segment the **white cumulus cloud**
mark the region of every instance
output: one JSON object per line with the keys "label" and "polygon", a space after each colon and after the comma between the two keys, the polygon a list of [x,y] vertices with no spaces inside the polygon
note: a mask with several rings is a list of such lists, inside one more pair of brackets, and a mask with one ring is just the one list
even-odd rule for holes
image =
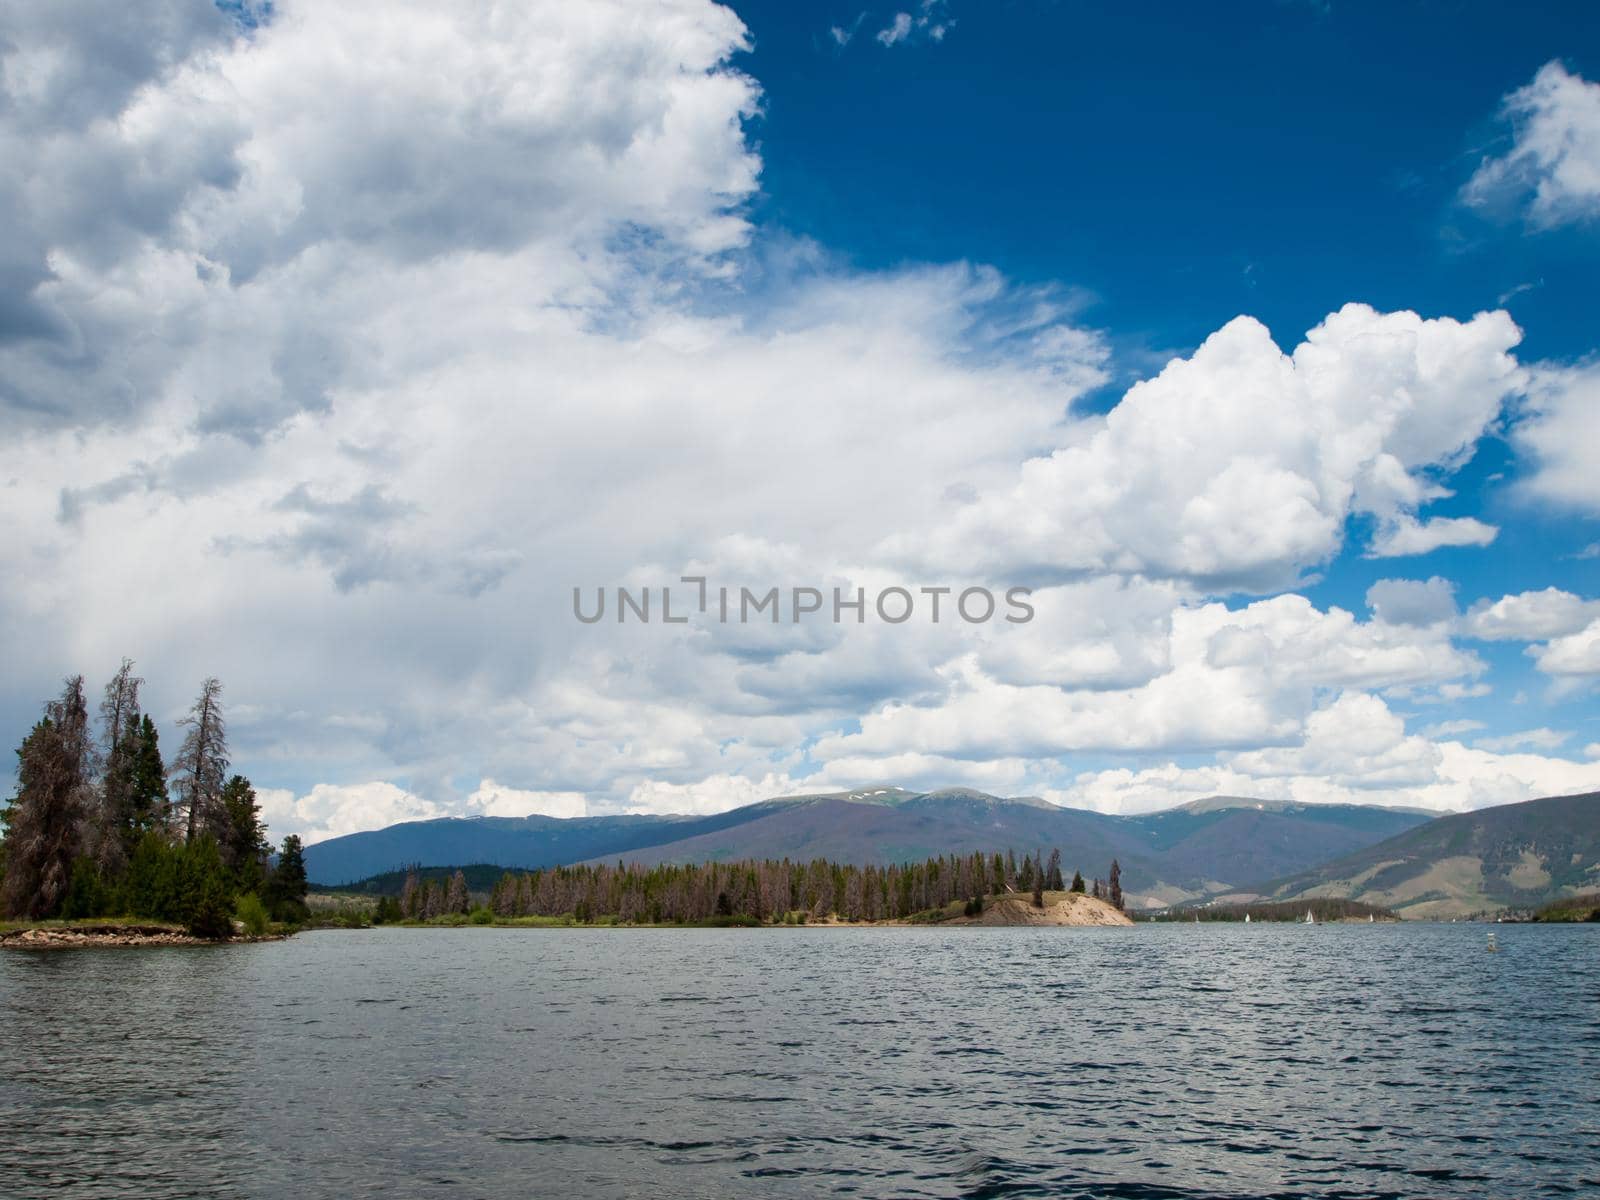
{"label": "white cumulus cloud", "polygon": [[1261,323],[1239,317],[1211,336],[1190,358],[1174,360],[1156,378],[1137,384],[1105,418],[1083,421],[1068,430],[1067,444],[1024,465],[1018,484],[979,498],[923,545],[893,539],[888,550],[911,556],[1048,572],[1128,572],[1184,579],[1214,587],[1282,585],[1339,552],[1350,514],[1371,514],[1390,529],[1374,549],[1415,553],[1439,544],[1484,543],[1493,531],[1475,521],[1416,523],[1415,510],[1444,493],[1431,476],[1459,465],[1520,383],[1521,373],[1509,352],[1521,335],[1504,313],[1481,314],[1466,323],[1348,305],[1310,332],[1290,356],[1280,352]]}
{"label": "white cumulus cloud", "polygon": [[1506,595],[1495,601],[1485,600],[1473,605],[1464,619],[1464,632],[1471,637],[1488,641],[1541,641],[1579,632],[1591,621],[1600,616],[1600,601],[1591,601],[1557,588],[1549,588]]}
{"label": "white cumulus cloud", "polygon": [[1568,71],[1558,60],[1543,66],[1530,83],[1506,96],[1502,115],[1511,126],[1512,146],[1503,154],[1485,159],[1463,190],[1464,200],[1484,207],[1514,203],[1524,205],[1528,221],[1537,228],[1593,219],[1600,211],[1600,85]]}

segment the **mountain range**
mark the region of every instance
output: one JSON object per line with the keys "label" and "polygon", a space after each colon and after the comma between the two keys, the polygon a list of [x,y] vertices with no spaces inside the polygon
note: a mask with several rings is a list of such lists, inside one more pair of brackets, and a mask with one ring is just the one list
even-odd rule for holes
{"label": "mountain range", "polygon": [[339,837],[309,846],[305,853],[309,876],[323,886],[346,884],[412,863],[428,866],[482,863],[526,869],[621,858],[646,865],[754,858],[827,859],[856,862],[909,861],[953,853],[1062,850],[1064,869],[1104,878],[1116,858],[1130,904],[1150,908],[1258,888],[1264,881],[1294,878],[1332,860],[1354,855],[1435,820],[1425,811],[1371,806],[1298,804],[1219,796],[1151,815],[1116,816],[1060,807],[1030,796],[1007,799],[963,788],[920,792],[884,787],[776,798],[710,816],[492,817],[434,819]]}
{"label": "mountain range", "polygon": [[1550,900],[1600,887],[1600,792],[1540,799],[1438,817],[1392,837],[1266,885],[1257,891],[1276,900],[1321,897],[1349,898],[1388,908],[1411,918],[1443,918],[1508,909],[1532,909]]}

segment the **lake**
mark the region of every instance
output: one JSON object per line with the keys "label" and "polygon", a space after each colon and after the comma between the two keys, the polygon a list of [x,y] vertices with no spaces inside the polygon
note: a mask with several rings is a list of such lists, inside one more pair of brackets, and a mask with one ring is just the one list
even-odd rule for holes
{"label": "lake", "polygon": [[0,964],[0,1194],[173,1197],[683,1196],[1516,1197],[1592,1193],[1600,1180],[1600,926],[1497,926],[1501,952],[1486,954],[1484,925],[1271,926],[1144,925],[1134,929],[803,929],[748,930],[386,929],[305,934],[283,942],[213,948],[5,952]]}

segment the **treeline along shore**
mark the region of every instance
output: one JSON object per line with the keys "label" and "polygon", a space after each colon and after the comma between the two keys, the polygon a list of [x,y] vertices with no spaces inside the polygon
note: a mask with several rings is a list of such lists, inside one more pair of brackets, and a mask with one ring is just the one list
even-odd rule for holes
{"label": "treeline along shore", "polygon": [[[1016,918],[985,923],[1121,924],[1120,865],[1113,861],[1108,878],[1087,883],[1077,871],[1069,884],[1063,876],[1059,849],[1049,855],[975,854],[884,866],[814,861],[762,860],[645,867],[626,863],[570,866],[521,872],[503,871],[487,891],[474,893],[464,870],[431,874],[418,867],[406,871],[398,895],[381,895],[370,909],[364,901],[349,913],[353,923],[512,924],[746,925],[816,923],[925,923],[982,918],[994,908]],[[1027,910],[1059,918],[1045,921],[1031,917]]]}
{"label": "treeline along shore", "polygon": [[[185,737],[170,764],[163,761],[156,724],[141,706],[142,681],[126,658],[104,688],[96,722],[91,716],[82,675],[69,677],[18,748],[17,789],[0,815],[0,904],[10,925],[0,927],[0,945],[161,943],[266,936],[306,921],[306,875],[300,838],[287,836],[275,856],[267,841],[254,788],[243,775],[231,774],[220,682],[208,677],[181,727]],[[73,929],[43,930],[41,923],[94,920],[99,924]]]}

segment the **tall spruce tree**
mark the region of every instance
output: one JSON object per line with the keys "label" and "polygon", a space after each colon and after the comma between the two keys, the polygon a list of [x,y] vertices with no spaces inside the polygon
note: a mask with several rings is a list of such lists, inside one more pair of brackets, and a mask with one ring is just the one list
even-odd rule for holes
{"label": "tall spruce tree", "polygon": [[265,878],[270,846],[266,839],[255,790],[244,776],[235,774],[224,787],[220,798],[224,819],[224,827],[219,847],[224,865],[232,875],[237,889],[241,893],[258,891]]}
{"label": "tall spruce tree", "polygon": [[60,907],[70,885],[74,860],[80,852],[84,824],[93,811],[95,759],[81,675],[67,679],[61,697],[47,704],[44,715],[18,749],[19,788],[7,813],[7,855],[4,895],[6,912],[15,917],[34,918],[52,915]]}
{"label": "tall spruce tree", "polygon": [[229,763],[225,727],[220,698],[222,687],[216,677],[208,677],[188,716],[179,723],[188,729],[172,768],[172,780],[185,815],[185,842],[192,842],[199,833],[208,832],[221,841],[227,825],[220,801]]}
{"label": "tall spruce tree", "polygon": [[128,735],[133,742],[130,758],[130,782],[126,801],[130,857],[147,832],[167,832],[170,825],[170,812],[165,767],[161,755],[157,728],[149,714],[143,714],[136,734]]}
{"label": "tall spruce tree", "polygon": [[308,914],[305,898],[309,890],[301,840],[297,835],[287,835],[283,841],[278,861],[267,882],[266,888],[268,905],[275,919],[282,921],[302,922]]}
{"label": "tall spruce tree", "polygon": [[1108,898],[1109,902],[1120,911],[1123,907],[1123,895],[1120,880],[1121,875],[1119,862],[1114,859],[1111,865],[1109,877]]}
{"label": "tall spruce tree", "polygon": [[1062,857],[1059,848],[1053,848],[1048,863],[1046,885],[1050,890],[1061,891],[1064,887],[1064,882],[1061,865]]}

